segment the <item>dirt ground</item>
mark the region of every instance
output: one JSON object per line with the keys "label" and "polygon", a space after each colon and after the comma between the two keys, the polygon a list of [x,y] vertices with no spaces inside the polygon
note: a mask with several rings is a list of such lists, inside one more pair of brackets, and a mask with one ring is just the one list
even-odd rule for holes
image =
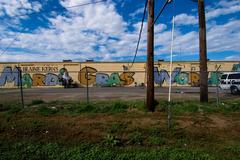
{"label": "dirt ground", "polygon": [[[169,153],[175,154],[176,149],[181,152],[177,156],[182,155],[185,151],[195,157],[195,153],[199,153],[222,160],[229,159],[240,159],[240,123],[239,100],[234,100],[230,105],[226,102],[219,108],[213,105],[214,102],[207,104],[201,104],[196,101],[202,108],[197,110],[185,107],[194,107],[193,102],[181,102],[181,106],[176,106],[185,109],[178,113],[176,109],[172,114],[171,129],[167,127],[168,118],[166,108],[158,107],[155,112],[147,112],[138,107],[133,107],[129,104],[127,108],[123,107],[126,102],[119,103],[116,101],[115,105],[111,105],[115,110],[98,112],[86,104],[78,105],[79,102],[63,102],[53,103],[42,102],[17,111],[16,108],[0,111],[0,152],[1,150],[1,143],[5,145],[4,155],[15,154],[15,148],[10,146],[26,145],[20,155],[30,148],[27,144],[41,144],[57,144],[66,148],[77,146],[86,143],[93,146],[110,147],[109,149],[118,150],[124,149],[126,152],[129,148],[136,149],[147,149],[152,150],[169,148]],[[96,103],[95,107],[98,108],[108,105],[115,102],[106,101],[103,103]],[[88,106],[84,109],[90,108],[90,110],[79,110],[80,107]],[[46,153],[37,147],[36,153],[41,152]],[[215,107],[215,110],[210,110],[206,107]],[[35,149],[34,152],[29,152],[29,155],[34,155]],[[133,101],[135,105],[139,101]],[[119,111],[119,107],[125,108]],[[59,112],[51,112],[57,110]],[[175,150],[170,149],[175,148]]]}
{"label": "dirt ground", "polygon": [[128,144],[130,134],[136,131],[142,132],[146,137],[150,135],[153,130],[159,130],[159,135],[167,139],[167,143],[171,144],[174,141],[181,139],[187,140],[188,145],[192,146],[205,145],[204,140],[208,145],[215,144],[213,145],[219,144],[230,145],[235,142],[240,142],[240,113],[235,113],[228,115],[216,114],[206,115],[197,113],[195,114],[186,114],[172,117],[174,118],[174,135],[167,131],[167,115],[159,112],[151,113],[146,113],[133,111],[129,110],[127,113],[109,114],[84,114],[76,116],[62,115],[58,115],[49,117],[45,117],[33,115],[19,115],[12,117],[10,121],[6,122],[4,116],[0,114],[0,120],[4,128],[0,133],[0,137],[6,139],[19,139],[25,138],[43,141],[50,141],[59,140],[63,141],[68,140],[81,141],[79,140],[99,141],[111,133],[116,134],[110,130],[113,130],[113,125],[117,125],[116,133],[121,140],[127,144]]}

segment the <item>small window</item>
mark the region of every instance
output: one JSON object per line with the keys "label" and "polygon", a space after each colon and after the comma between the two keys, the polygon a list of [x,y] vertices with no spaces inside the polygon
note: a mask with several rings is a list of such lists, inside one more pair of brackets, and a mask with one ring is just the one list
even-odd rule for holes
{"label": "small window", "polygon": [[227,77],[227,75],[225,74],[221,76],[221,79],[226,79]]}
{"label": "small window", "polygon": [[240,74],[230,74],[228,78],[229,79],[240,79]]}

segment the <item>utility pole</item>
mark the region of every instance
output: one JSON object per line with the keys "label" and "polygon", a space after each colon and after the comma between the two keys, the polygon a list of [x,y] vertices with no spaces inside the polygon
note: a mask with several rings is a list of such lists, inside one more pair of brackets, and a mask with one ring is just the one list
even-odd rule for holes
{"label": "utility pole", "polygon": [[208,102],[208,79],[207,62],[207,53],[206,36],[206,28],[205,11],[204,0],[198,0],[198,5],[199,23],[199,38],[200,56],[200,102]]}
{"label": "utility pole", "polygon": [[146,66],[147,72],[147,102],[146,100],[148,111],[154,112],[154,24],[154,0],[148,0],[148,24],[147,41],[147,68]]}

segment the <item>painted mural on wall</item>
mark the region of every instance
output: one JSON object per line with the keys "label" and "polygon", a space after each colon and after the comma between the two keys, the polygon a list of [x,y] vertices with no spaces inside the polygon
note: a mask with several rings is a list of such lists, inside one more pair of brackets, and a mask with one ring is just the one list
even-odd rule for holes
{"label": "painted mural on wall", "polygon": [[[42,73],[38,73],[30,75],[30,73],[24,73],[24,71],[27,72],[43,72],[47,71],[52,72],[57,71],[57,68],[47,67],[46,66],[44,70],[44,67],[30,67],[30,70],[25,67],[23,67],[22,70],[23,71],[22,78],[22,85],[25,87],[29,88],[33,86],[50,86],[63,85],[63,80],[67,78],[62,76],[68,72],[65,68],[60,69],[59,74],[49,73],[44,74]],[[1,73],[0,78],[0,86],[3,86],[7,84],[5,83],[14,83],[14,86],[18,86],[20,82],[20,74],[16,67],[12,68],[13,67],[5,67]]]}
{"label": "painted mural on wall", "polygon": [[199,74],[195,72],[183,72],[181,71],[181,67],[177,67],[172,71],[171,76],[171,83],[170,81],[170,77],[169,72],[163,69],[160,70],[160,72],[156,66],[154,69],[154,80],[156,84],[163,85],[164,81],[165,82],[168,84],[175,84],[173,83],[180,85],[185,85],[198,86],[199,84]]}
{"label": "painted mural on wall", "polygon": [[[22,66],[22,82],[23,86],[29,88],[37,86],[58,86],[67,85],[71,81],[83,87],[87,85],[92,86],[110,87],[115,86],[134,86],[145,83],[144,79],[145,72],[144,68],[140,73],[144,73],[140,76],[136,73],[131,71],[125,70],[121,72],[105,72],[99,71],[93,67],[85,67],[78,71],[73,79],[71,73],[66,68],[62,68],[57,66],[43,66],[39,67],[33,66]],[[155,67],[154,70],[154,80],[155,84],[160,86],[165,85],[171,84],[178,85],[199,86],[199,82],[200,78],[199,72],[190,72],[182,71],[182,67],[175,67],[171,74],[172,78],[170,82],[170,75],[169,71]],[[19,72],[16,67],[6,66],[0,72],[0,87],[4,87],[9,83],[17,87],[20,82],[20,76]],[[216,85],[218,82],[218,78],[221,74],[221,72],[209,72],[209,77],[208,81],[209,85]],[[240,71],[240,64],[234,64],[232,67],[232,71]]]}
{"label": "painted mural on wall", "polygon": [[[90,67],[85,67],[79,71],[78,76],[79,83],[84,86],[88,85],[101,86],[119,86],[130,85],[134,83],[134,79],[133,76],[136,72],[126,72],[120,73],[114,72],[110,74],[103,73],[99,72],[94,68]],[[25,87],[29,88],[35,86],[53,86],[64,85],[65,81],[71,79],[71,77],[68,72],[66,68],[62,68],[59,70],[59,74],[51,73],[51,72],[55,72],[59,69],[55,68],[45,68],[45,70],[50,71],[50,73],[37,73],[40,72],[46,72],[40,67],[23,68],[22,81],[22,85]],[[0,86],[3,86],[7,84],[5,83],[14,83],[14,86],[18,86],[20,82],[19,71],[15,68],[9,67],[5,67],[1,73],[0,80]],[[32,72],[38,72],[31,75]],[[28,72],[30,73],[24,73],[24,71]]]}
{"label": "painted mural on wall", "polygon": [[240,63],[238,64],[234,64],[232,70],[233,71],[240,71]]}
{"label": "painted mural on wall", "polygon": [[18,72],[17,68],[12,69],[11,67],[5,67],[2,72],[0,76],[0,86],[4,86],[6,83],[10,83],[13,82],[16,87],[19,83],[19,70]]}
{"label": "painted mural on wall", "polygon": [[79,79],[80,84],[85,85],[89,84],[87,85],[104,86],[121,86],[130,85],[134,83],[134,79],[133,77],[135,73],[136,72],[125,72],[125,71],[119,74],[118,72],[108,73],[102,73],[97,71],[97,69],[90,67],[84,67],[79,73],[78,79]]}

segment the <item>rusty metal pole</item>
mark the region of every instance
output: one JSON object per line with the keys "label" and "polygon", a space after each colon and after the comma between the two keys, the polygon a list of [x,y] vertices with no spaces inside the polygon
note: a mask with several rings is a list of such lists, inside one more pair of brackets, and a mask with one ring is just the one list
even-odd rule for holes
{"label": "rusty metal pole", "polygon": [[87,86],[87,103],[89,103],[89,85],[88,80],[89,82],[88,71],[88,67],[86,67],[86,72]]}
{"label": "rusty metal pole", "polygon": [[199,39],[200,57],[200,102],[208,102],[208,79],[207,62],[207,52],[206,35],[206,28],[205,11],[204,0],[198,0],[198,5],[199,23]]}
{"label": "rusty metal pole", "polygon": [[153,112],[154,110],[154,24],[153,26],[154,20],[154,0],[148,0],[148,24],[147,41],[147,110]]}
{"label": "rusty metal pole", "polygon": [[216,91],[216,97],[217,103],[217,107],[219,107],[220,100],[219,95],[219,84],[220,80],[219,77],[220,79],[219,74],[219,69],[221,68],[221,64],[217,69],[216,72],[217,76],[217,80]]}
{"label": "rusty metal pole", "polygon": [[21,67],[16,67],[18,71],[19,79],[18,87],[20,83],[20,90],[21,98],[22,108],[24,108],[24,99],[23,92],[22,79],[22,72]]}

